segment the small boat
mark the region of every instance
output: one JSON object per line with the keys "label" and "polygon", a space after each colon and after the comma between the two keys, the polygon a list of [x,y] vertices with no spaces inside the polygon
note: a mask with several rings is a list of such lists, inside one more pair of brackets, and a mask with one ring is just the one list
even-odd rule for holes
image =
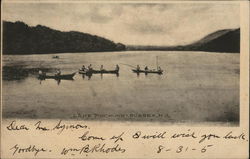
{"label": "small boat", "polygon": [[76,73],[71,73],[73,74],[69,74],[55,75],[39,75],[38,78],[41,79],[73,79],[73,78]]}
{"label": "small boat", "polygon": [[89,70],[85,71],[81,70],[80,69],[79,74],[118,74],[119,72],[119,70]]}
{"label": "small boat", "polygon": [[135,73],[143,73],[148,74],[149,73],[162,74],[163,72],[163,70],[141,70],[133,69],[131,70]]}
{"label": "small boat", "polygon": [[161,70],[161,69],[158,65],[158,56],[156,56],[156,66],[157,70],[142,70],[138,68],[139,69],[132,69],[133,72],[139,74],[139,73],[143,73],[147,74],[150,73],[159,74],[159,75],[163,74],[163,70]]}
{"label": "small boat", "polygon": [[59,59],[59,56],[54,56],[51,58],[58,59]]}

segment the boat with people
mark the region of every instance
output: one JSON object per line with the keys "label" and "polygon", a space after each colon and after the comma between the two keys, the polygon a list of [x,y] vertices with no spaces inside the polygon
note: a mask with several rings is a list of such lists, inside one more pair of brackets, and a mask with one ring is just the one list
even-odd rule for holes
{"label": "boat with people", "polygon": [[83,67],[79,70],[79,74],[119,74],[119,67],[117,64],[116,67],[114,70],[107,70],[103,68],[103,66],[102,64],[100,70],[96,70],[91,67],[92,66],[91,64],[87,67],[89,68],[85,68],[84,64]]}
{"label": "boat with people", "polygon": [[119,70],[79,70],[79,74],[118,74],[119,72]]}
{"label": "boat with people", "polygon": [[59,59],[59,56],[55,55],[57,56],[52,56],[53,59]]}
{"label": "boat with people", "polygon": [[139,76],[139,73],[143,73],[147,74],[152,73],[161,75],[162,73],[163,75],[163,71],[159,65],[158,67],[158,56],[156,56],[156,64],[157,70],[153,69],[150,70],[147,65],[144,69],[143,71],[138,64],[134,69],[132,69],[133,72],[138,74]]}
{"label": "boat with people", "polygon": [[146,74],[150,73],[159,74],[163,74],[163,70],[145,70],[137,69],[133,69],[131,70],[135,73],[145,73]]}
{"label": "boat with people", "polygon": [[76,73],[75,71],[74,73],[68,74],[53,75],[39,74],[38,78],[41,79],[65,79],[72,80],[74,76]]}

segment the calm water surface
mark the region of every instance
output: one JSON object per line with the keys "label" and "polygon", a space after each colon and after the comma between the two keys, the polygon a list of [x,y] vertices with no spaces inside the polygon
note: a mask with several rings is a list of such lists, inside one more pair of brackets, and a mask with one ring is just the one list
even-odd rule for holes
{"label": "calm water surface", "polygon": [[[89,53],[77,53],[55,54],[61,58],[57,59],[53,59],[51,54],[39,55],[27,55],[3,56],[3,118],[47,118],[99,120],[126,120],[147,121],[182,122],[239,122],[239,60],[240,54],[222,53],[190,52],[148,51],[134,52]],[[39,68],[49,73],[53,74],[56,69],[61,69],[62,74],[67,73],[71,73],[77,71],[83,64],[86,65],[92,64],[95,69],[99,69],[103,63],[105,69],[114,69],[117,63],[120,67],[120,72],[119,77],[111,74],[105,74],[102,76],[98,74],[94,75],[89,79],[78,74],[75,75],[74,80],[62,80],[59,82],[52,79],[48,79],[41,81],[36,78]],[[150,68],[156,68],[156,56],[158,56],[158,63],[164,71],[163,75],[151,74],[146,75],[141,73],[138,77],[134,72],[133,74],[129,65],[136,66],[138,63],[143,69],[146,65]]]}

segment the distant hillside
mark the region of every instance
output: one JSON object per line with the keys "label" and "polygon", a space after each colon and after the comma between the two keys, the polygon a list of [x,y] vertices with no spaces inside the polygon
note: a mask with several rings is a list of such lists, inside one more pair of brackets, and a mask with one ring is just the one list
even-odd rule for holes
{"label": "distant hillside", "polygon": [[117,44],[107,39],[100,37],[84,33],[73,31],[68,32],[64,32],[52,29],[45,26],[39,25],[35,27],[31,27],[26,24],[22,22],[15,22],[15,23],[4,21],[3,24],[3,54],[33,54],[54,53],[77,52],[88,52],[111,51],[118,51],[125,50],[125,45],[118,43]]}
{"label": "distant hillside", "polygon": [[188,45],[180,46],[131,46],[127,46],[128,51],[129,50],[153,50],[172,51],[199,51],[218,52],[222,52],[239,53],[240,51],[240,29],[227,29],[223,30],[220,30],[210,34],[199,40],[198,41]]}
{"label": "distant hillside", "polygon": [[216,52],[232,52],[239,53],[240,51],[240,29],[228,29],[224,30],[220,30],[210,34],[206,36],[200,40],[192,44],[183,47],[189,50],[209,51]]}
{"label": "distant hillside", "polygon": [[120,43],[114,43],[114,42],[104,38],[84,33],[73,31],[68,32],[64,32],[52,29],[45,26],[39,25],[31,27],[26,24],[22,22],[11,22],[3,21],[3,54],[32,54],[55,53],[78,52],[97,52],[112,51],[135,50],[151,50],[174,51],[198,51],[221,52],[227,52],[240,53],[240,29],[230,29],[220,30],[210,34],[199,40],[191,44],[182,46],[126,46]]}

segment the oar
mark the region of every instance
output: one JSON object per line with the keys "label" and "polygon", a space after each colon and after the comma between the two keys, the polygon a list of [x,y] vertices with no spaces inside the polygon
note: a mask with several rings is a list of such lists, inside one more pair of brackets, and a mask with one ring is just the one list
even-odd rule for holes
{"label": "oar", "polygon": [[129,64],[121,63],[120,64],[128,66],[133,68],[137,68],[134,66]]}
{"label": "oar", "polygon": [[71,74],[76,74],[80,72],[78,71],[76,71]]}
{"label": "oar", "polygon": [[156,68],[158,71],[158,56],[156,56]]}

